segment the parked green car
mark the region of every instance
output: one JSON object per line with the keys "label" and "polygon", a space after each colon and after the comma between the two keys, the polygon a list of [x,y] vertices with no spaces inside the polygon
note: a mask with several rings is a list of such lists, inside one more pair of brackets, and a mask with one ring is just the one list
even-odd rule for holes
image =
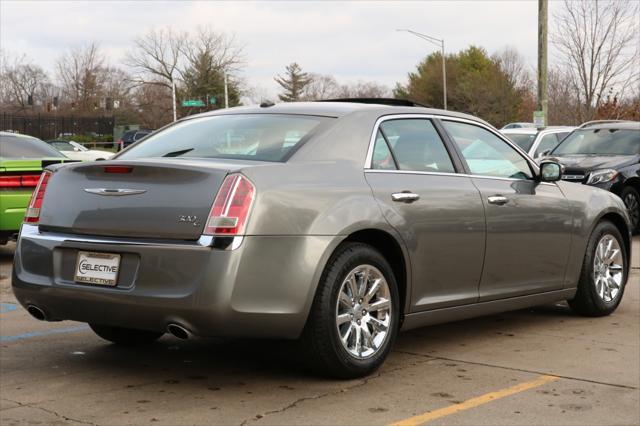
{"label": "parked green car", "polygon": [[0,245],[5,244],[18,233],[33,191],[37,184],[43,169],[51,164],[63,162],[70,160],[59,152],[44,142],[34,137],[6,132],[0,132]]}

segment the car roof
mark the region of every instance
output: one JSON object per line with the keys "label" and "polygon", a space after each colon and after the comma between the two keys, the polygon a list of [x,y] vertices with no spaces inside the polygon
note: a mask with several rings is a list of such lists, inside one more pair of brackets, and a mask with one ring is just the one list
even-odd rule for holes
{"label": "car roof", "polygon": [[0,131],[0,136],[10,136],[23,138],[27,138],[38,139],[32,136],[18,133],[10,132]]}
{"label": "car roof", "polygon": [[578,128],[581,130],[606,129],[615,129],[636,130],[640,130],[640,122],[636,121],[605,121],[601,122],[597,122],[589,123],[585,126],[583,123],[583,127]]}
{"label": "car roof", "polygon": [[183,118],[183,120],[210,116],[240,114],[286,114],[322,116],[338,118],[343,117],[352,113],[364,111],[365,112],[378,113],[379,115],[398,114],[424,114],[455,117],[466,119],[486,124],[489,124],[483,120],[471,115],[452,111],[415,106],[397,106],[371,103],[322,101],[320,102],[292,102],[272,104],[236,107],[227,109],[223,109],[202,113]]}
{"label": "car roof", "polygon": [[548,126],[550,127],[538,128],[518,128],[504,129],[500,131],[505,134],[529,134],[533,135],[544,132],[550,133],[563,132],[569,132],[573,131],[576,127],[570,126]]}

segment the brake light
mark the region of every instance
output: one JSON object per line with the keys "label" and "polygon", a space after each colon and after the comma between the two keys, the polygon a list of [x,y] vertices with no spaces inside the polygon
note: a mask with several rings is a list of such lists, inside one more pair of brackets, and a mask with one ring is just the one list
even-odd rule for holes
{"label": "brake light", "polygon": [[30,223],[36,223],[39,221],[41,208],[47,184],[50,177],[52,173],[49,171],[44,171],[40,177],[39,181],[31,197],[25,216],[25,222]]}
{"label": "brake light", "polygon": [[131,173],[133,169],[133,167],[129,166],[105,166],[104,168],[104,172],[107,173],[113,173],[120,174]]}
{"label": "brake light", "polygon": [[231,174],[226,177],[221,186],[215,198],[204,232],[205,235],[216,235],[231,236],[240,235],[245,232],[247,221],[255,195],[255,187],[247,178],[240,174]]}
{"label": "brake light", "polygon": [[38,182],[40,178],[40,174],[31,174],[29,175],[22,175],[0,176],[0,188],[17,188],[36,187]]}

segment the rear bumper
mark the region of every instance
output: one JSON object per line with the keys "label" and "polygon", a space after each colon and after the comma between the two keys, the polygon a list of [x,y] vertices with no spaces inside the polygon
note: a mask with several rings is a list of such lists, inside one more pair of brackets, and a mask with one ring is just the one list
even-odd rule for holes
{"label": "rear bumper", "polygon": [[[65,234],[40,233],[35,226],[23,225],[14,258],[12,285],[16,297],[23,306],[34,305],[42,309],[50,320],[68,320],[157,331],[164,331],[169,323],[178,323],[199,336],[229,336],[297,338],[304,327],[322,267],[334,244],[334,236],[248,236],[234,249],[217,249],[202,242],[145,242],[122,239],[107,239]],[[122,257],[117,287],[106,287],[74,283],[73,279],[78,250],[119,253]]]}

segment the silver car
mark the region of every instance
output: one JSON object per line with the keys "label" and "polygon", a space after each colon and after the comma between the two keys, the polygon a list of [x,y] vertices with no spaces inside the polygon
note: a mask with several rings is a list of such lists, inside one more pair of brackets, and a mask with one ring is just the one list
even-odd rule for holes
{"label": "silver car", "polygon": [[529,154],[532,158],[536,159],[547,154],[559,145],[576,127],[556,126],[541,129],[531,128],[501,130],[501,133],[505,135],[519,147]]}
{"label": "silver car", "polygon": [[186,118],[159,131],[107,161],[49,167],[33,195],[16,249],[12,285],[19,302],[35,317],[42,320],[75,320],[89,323],[98,336],[119,344],[151,343],[167,332],[177,336],[238,336],[301,339],[311,365],[326,374],[345,378],[369,374],[385,360],[399,330],[565,300],[580,314],[598,317],[613,312],[621,301],[627,279],[631,249],[628,212],[620,199],[609,192],[561,181],[561,166],[544,160],[540,166],[486,122],[469,115],[409,106],[329,102],[284,104],[234,108]]}

